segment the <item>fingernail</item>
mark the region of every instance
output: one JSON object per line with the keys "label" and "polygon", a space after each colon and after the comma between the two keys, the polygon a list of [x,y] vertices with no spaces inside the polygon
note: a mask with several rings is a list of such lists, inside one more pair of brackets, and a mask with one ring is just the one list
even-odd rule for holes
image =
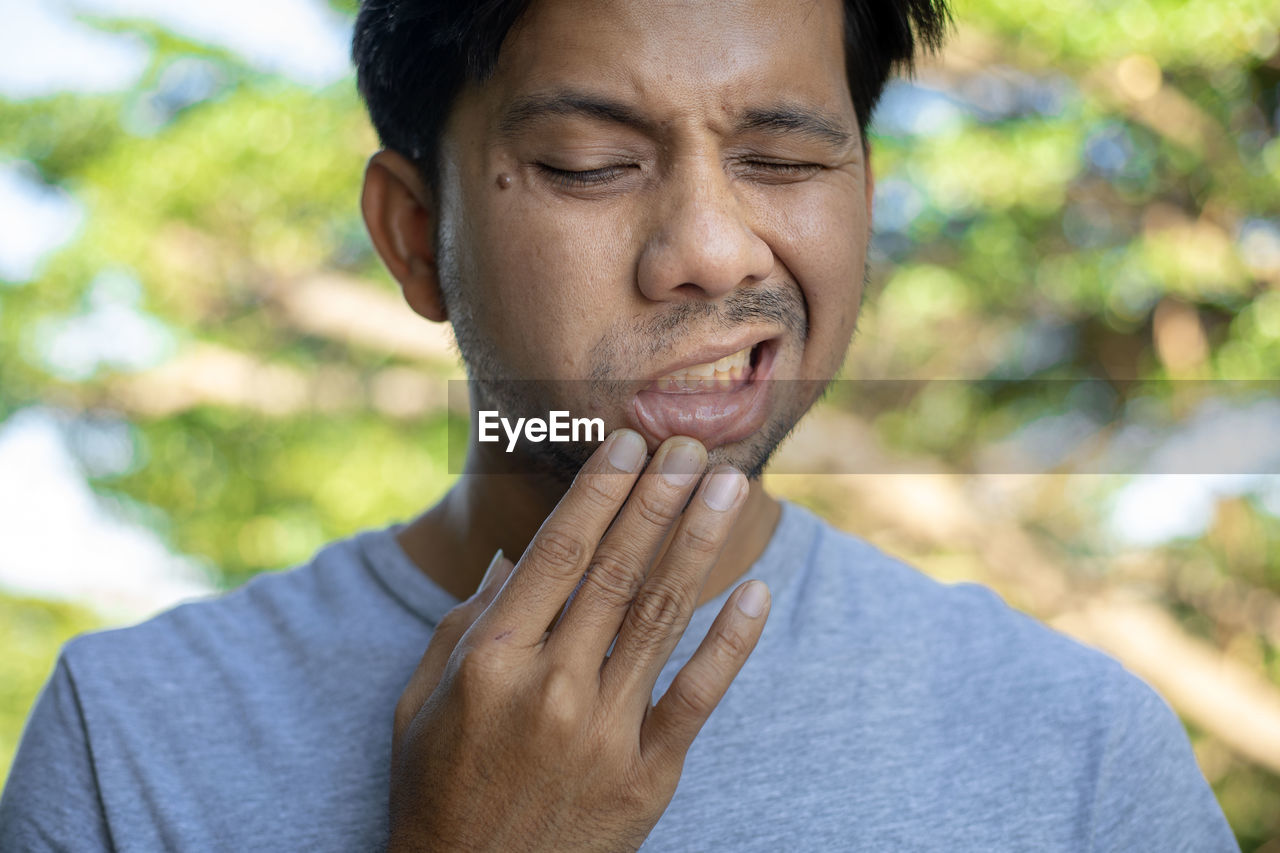
{"label": "fingernail", "polygon": [[763,613],[769,598],[768,587],[763,582],[753,580],[747,583],[742,590],[737,600],[737,606],[740,611],[750,618],[757,618]]}
{"label": "fingernail", "polygon": [[477,589],[480,590],[485,589],[495,575],[498,567],[501,565],[503,558],[503,550],[499,547],[487,568]]}
{"label": "fingernail", "polygon": [[643,461],[647,450],[644,438],[632,430],[619,430],[614,433],[608,452],[608,458],[611,465],[622,471],[635,471]]}
{"label": "fingernail", "polygon": [[703,499],[707,506],[716,511],[722,512],[731,508],[736,502],[740,494],[743,475],[734,468],[727,466],[718,469],[710,475],[703,489]]}
{"label": "fingernail", "polygon": [[675,486],[684,486],[693,480],[703,469],[704,459],[701,446],[694,441],[682,441],[668,448],[662,461],[660,471],[666,481]]}

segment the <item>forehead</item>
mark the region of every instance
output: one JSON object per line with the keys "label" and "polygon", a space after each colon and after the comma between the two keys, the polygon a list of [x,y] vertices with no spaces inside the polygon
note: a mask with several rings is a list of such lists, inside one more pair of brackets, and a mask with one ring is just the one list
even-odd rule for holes
{"label": "forehead", "polygon": [[490,90],[497,110],[531,92],[561,87],[579,90],[585,85],[642,106],[660,121],[694,113],[710,119],[735,116],[754,102],[784,100],[852,116],[853,109],[845,75],[842,0],[535,0],[504,42]]}

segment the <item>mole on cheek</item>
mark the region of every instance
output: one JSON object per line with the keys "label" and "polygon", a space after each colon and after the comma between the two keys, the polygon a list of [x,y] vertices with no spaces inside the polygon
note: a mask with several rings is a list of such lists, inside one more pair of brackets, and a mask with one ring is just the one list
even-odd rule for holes
{"label": "mole on cheek", "polygon": [[508,174],[502,173],[497,176],[496,183],[500,189],[507,189],[511,184],[511,178]]}

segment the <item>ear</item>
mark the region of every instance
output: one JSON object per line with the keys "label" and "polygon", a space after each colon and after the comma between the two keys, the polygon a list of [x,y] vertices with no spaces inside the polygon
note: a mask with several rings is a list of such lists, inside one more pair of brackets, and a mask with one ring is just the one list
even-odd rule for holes
{"label": "ear", "polygon": [[414,164],[407,157],[385,148],[372,156],[366,168],[361,199],[362,214],[374,247],[391,274],[401,286],[405,299],[415,312],[432,321],[444,323],[448,318],[438,275],[434,235],[437,212]]}

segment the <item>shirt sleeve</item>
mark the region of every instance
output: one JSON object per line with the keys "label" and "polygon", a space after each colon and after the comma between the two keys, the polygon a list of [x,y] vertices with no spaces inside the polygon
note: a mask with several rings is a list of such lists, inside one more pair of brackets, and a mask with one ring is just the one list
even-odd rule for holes
{"label": "shirt sleeve", "polygon": [[1136,851],[1161,851],[1167,853],[1239,853],[1239,846],[1212,791],[1199,768],[1184,727],[1175,712],[1149,685],[1122,669],[1121,676],[1111,687],[1113,723],[1101,755],[1094,807],[1092,850],[1132,853]]}
{"label": "shirt sleeve", "polygon": [[113,849],[97,782],[80,703],[64,650],[51,676],[43,688],[28,719],[0,801],[0,850],[19,850],[40,853],[47,851],[94,851]]}

